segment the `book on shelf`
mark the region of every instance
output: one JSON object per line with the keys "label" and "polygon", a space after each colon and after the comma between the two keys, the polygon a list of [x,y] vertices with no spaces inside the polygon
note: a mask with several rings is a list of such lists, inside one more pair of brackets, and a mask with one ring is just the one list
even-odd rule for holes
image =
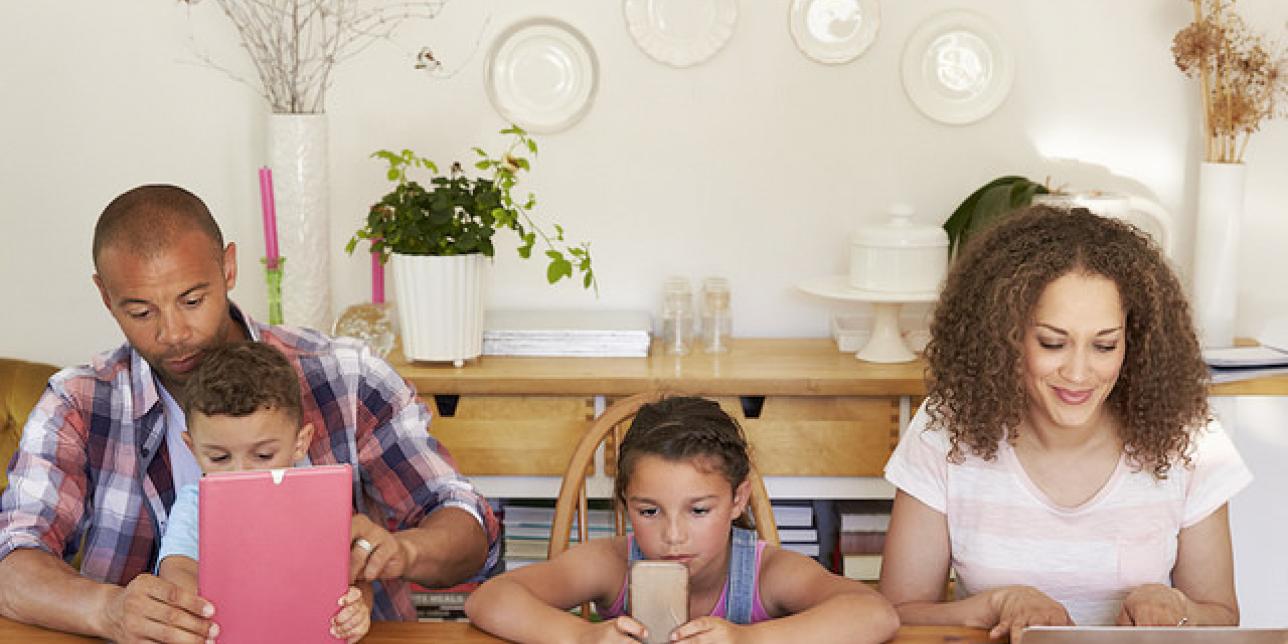
{"label": "book on shelf", "polygon": [[882,554],[887,533],[883,531],[853,531],[847,532],[843,531],[839,533],[839,549],[842,555],[857,554]]}
{"label": "book on shelf", "polygon": [[618,357],[647,357],[651,343],[652,320],[648,312],[641,311],[618,310],[490,310],[485,313],[482,351],[484,355]]}
{"label": "book on shelf", "polygon": [[466,619],[464,611],[464,604],[470,593],[479,586],[479,582],[466,582],[447,588],[427,588],[413,582],[410,587],[411,600],[419,621],[458,621]]}
{"label": "book on shelf", "polygon": [[812,558],[817,558],[820,554],[820,547],[817,542],[805,543],[783,542],[779,546],[785,550],[790,550]]}
{"label": "book on shelf", "polygon": [[845,577],[861,581],[878,581],[880,576],[882,558],[881,554],[852,554],[842,556],[842,573]]}
{"label": "book on shelf", "polygon": [[881,499],[865,499],[863,500],[849,500],[838,502],[838,508],[841,532],[882,532],[888,530],[892,501]]}
{"label": "book on shelf", "polygon": [[800,527],[805,528],[810,528],[814,526],[814,510],[812,504],[807,501],[802,503],[784,502],[772,502],[772,510],[775,523],[779,529]]}
{"label": "book on shelf", "polygon": [[503,554],[506,560],[513,558],[546,559],[549,547],[549,540],[507,539],[503,542]]}
{"label": "book on shelf", "polygon": [[1203,358],[1208,365],[1211,379],[1213,383],[1229,382],[1273,376],[1288,373],[1288,351],[1277,347],[1264,345],[1209,348],[1203,350]]}
{"label": "book on shelf", "polygon": [[809,543],[817,543],[819,538],[819,533],[817,529],[811,528],[783,528],[778,530],[779,538],[780,542]]}

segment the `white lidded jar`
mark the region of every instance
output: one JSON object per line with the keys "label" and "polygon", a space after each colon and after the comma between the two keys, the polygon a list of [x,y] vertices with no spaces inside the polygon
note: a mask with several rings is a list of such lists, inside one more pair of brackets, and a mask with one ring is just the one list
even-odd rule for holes
{"label": "white lidded jar", "polygon": [[861,226],[852,237],[849,277],[849,286],[854,289],[882,293],[922,293],[937,292],[946,273],[948,254],[948,239],[946,231],[940,226],[919,224],[914,221],[912,207],[905,204],[895,204],[890,207],[890,219],[880,224]]}

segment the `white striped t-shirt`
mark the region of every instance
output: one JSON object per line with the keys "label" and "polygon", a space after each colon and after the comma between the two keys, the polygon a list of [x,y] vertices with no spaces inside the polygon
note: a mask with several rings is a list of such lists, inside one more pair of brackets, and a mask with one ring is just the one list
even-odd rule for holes
{"label": "white striped t-shirt", "polygon": [[992,462],[968,455],[960,465],[945,460],[951,444],[945,431],[927,431],[929,418],[924,409],[918,411],[885,468],[886,480],[947,517],[958,599],[989,589],[1009,585],[1031,585],[1061,603],[1077,625],[1112,625],[1128,592],[1145,583],[1171,584],[1179,531],[1203,520],[1251,482],[1252,475],[1216,420],[1196,435],[1192,469],[1176,464],[1161,482],[1146,470],[1136,471],[1123,459],[1096,496],[1076,507],[1057,506],[1028,478],[1009,443],[1002,441]]}

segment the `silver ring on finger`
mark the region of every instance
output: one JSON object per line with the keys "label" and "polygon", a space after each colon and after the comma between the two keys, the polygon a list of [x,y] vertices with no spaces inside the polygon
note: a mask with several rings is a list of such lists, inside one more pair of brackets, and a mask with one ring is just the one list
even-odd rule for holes
{"label": "silver ring on finger", "polygon": [[364,538],[360,537],[354,541],[354,545],[364,550],[369,554],[373,552],[374,548],[373,544]]}

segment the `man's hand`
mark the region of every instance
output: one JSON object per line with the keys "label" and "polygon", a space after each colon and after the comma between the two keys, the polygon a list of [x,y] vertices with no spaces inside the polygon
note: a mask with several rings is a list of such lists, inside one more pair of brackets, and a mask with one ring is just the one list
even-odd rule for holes
{"label": "man's hand", "polygon": [[409,564],[414,558],[409,546],[388,531],[374,523],[369,517],[356,513],[351,520],[351,544],[350,583],[355,584],[359,582],[391,578],[401,578],[405,573]]}
{"label": "man's hand", "polygon": [[121,643],[147,641],[201,644],[218,636],[218,626],[208,619],[214,614],[214,606],[194,593],[153,575],[143,574],[133,579],[126,587],[118,589],[106,606],[103,618],[109,639]]}

